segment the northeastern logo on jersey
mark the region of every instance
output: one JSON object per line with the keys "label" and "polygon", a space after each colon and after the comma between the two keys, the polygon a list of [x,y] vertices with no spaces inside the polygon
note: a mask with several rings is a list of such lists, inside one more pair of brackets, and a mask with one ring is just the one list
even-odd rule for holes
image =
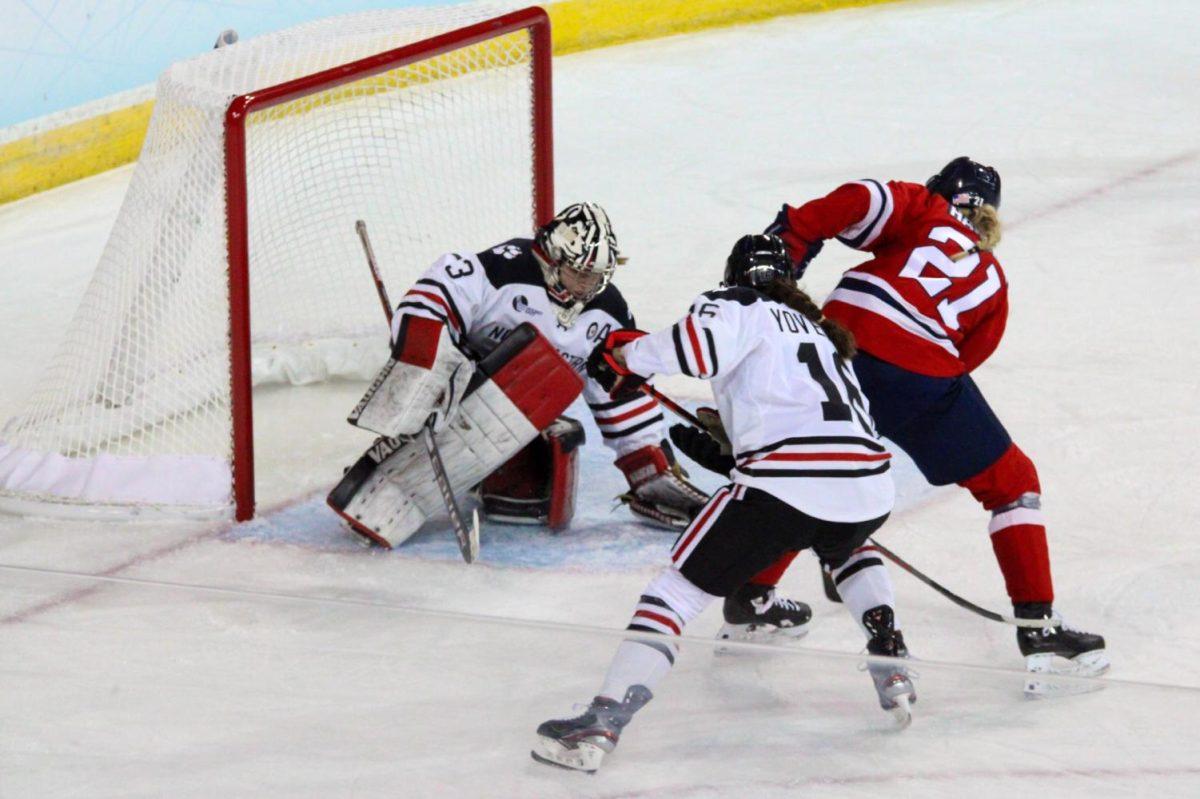
{"label": "northeastern logo on jersey", "polygon": [[523,295],[519,295],[514,298],[512,305],[513,309],[519,313],[523,313],[532,316],[539,316],[543,313],[541,311],[531,307],[527,298]]}

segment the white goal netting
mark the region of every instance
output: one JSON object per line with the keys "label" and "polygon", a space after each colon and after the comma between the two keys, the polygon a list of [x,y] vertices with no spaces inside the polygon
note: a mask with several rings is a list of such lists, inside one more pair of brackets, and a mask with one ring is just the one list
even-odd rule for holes
{"label": "white goal netting", "polygon": [[[371,12],[323,20],[247,41],[173,65],[158,81],[155,112],[127,194],[90,284],[53,359],[23,410],[0,430],[0,502],[10,508],[106,511],[163,508],[204,515],[229,513],[231,500],[230,299],[224,134],[225,112],[233,98],[349,63],[495,17],[514,5],[472,5]],[[386,357],[386,327],[353,225],[364,218],[393,300],[441,251],[474,249],[533,230],[532,38],[526,29],[306,95],[249,115],[245,125],[253,381],[303,383],[337,377],[368,377]]]}

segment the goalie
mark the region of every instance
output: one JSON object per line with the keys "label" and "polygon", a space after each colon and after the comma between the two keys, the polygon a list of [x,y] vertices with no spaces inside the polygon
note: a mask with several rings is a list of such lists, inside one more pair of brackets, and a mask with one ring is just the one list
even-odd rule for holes
{"label": "goalie", "polygon": [[484,512],[490,519],[563,528],[571,521],[577,472],[576,449],[585,439],[580,422],[561,415],[582,390],[605,443],[613,451],[630,488],[621,498],[638,518],[669,529],[683,530],[708,497],[687,480],[665,440],[664,417],[656,400],[641,394],[613,400],[603,388],[583,376],[588,355],[612,331],[635,326],[628,307],[611,279],[620,258],[615,235],[605,211],[593,202],[570,205],[528,239],[518,237],[476,254],[442,255],[402,297],[392,321],[392,355],[348,420],[353,424],[381,435],[329,494],[328,503],[361,537],[390,548],[403,542],[443,504],[423,449],[412,440],[428,425],[435,434],[452,488],[458,493],[478,485]]}

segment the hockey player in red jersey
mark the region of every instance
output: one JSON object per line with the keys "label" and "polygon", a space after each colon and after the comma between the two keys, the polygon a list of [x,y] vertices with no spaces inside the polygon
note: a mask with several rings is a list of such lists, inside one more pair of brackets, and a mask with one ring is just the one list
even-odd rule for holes
{"label": "hockey player in red jersey", "polygon": [[[995,351],[1004,333],[1008,310],[1008,283],[993,251],[1000,239],[1001,180],[996,170],[960,156],[923,184],[858,180],[797,207],[785,205],[768,231],[782,236],[793,259],[797,280],[828,238],[871,254],[872,258],[846,272],[826,302],[823,312],[853,332],[860,351],[853,362],[880,432],[909,454],[931,485],[963,485],[991,514],[989,537],[1017,618],[1048,619],[1046,628],[1018,628],[1018,643],[1031,671],[1060,670],[1097,675],[1109,668],[1104,639],[1055,622],[1051,573],[1045,526],[1040,509],[1041,489],[1034,463],[1013,441],[969,375]],[[1065,668],[1054,664],[1056,655],[1071,661]]]}
{"label": "hockey player in red jersey", "polygon": [[673,639],[717,597],[727,597],[782,553],[811,547],[842,582],[844,605],[867,636],[869,653],[890,659],[873,660],[868,666],[880,705],[907,726],[916,691],[902,659],[908,653],[895,621],[893,587],[883,563],[862,553],[862,544],[888,518],[895,497],[889,469],[890,455],[878,439],[849,361],[854,349],[853,338],[795,286],[783,242],[773,235],[756,235],[739,239],[727,261],[722,289],[702,293],[679,322],[653,335],[627,329],[612,333],[589,357],[588,372],[615,397],[626,395],[651,374],[686,374],[710,381],[728,435],[730,454],[701,462],[732,481],[717,491],[673,547],[670,563],[643,589],[627,629],[655,635],[621,642],[596,697],[580,717],[546,721],[538,727],[533,757],[541,763],[594,772],[673,666],[678,647]]}

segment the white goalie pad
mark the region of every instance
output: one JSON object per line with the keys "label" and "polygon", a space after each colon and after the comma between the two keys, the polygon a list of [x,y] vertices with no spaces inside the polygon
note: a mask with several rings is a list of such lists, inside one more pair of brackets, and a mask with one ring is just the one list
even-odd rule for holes
{"label": "white goalie pad", "polygon": [[[330,504],[360,534],[384,546],[393,547],[408,539],[429,517],[445,509],[426,452],[418,440],[379,439],[360,459],[330,496]],[[484,382],[462,402],[458,415],[436,438],[452,489],[457,493],[472,487],[537,437],[539,432],[496,384],[489,380]]]}
{"label": "white goalie pad", "polygon": [[402,322],[392,356],[376,376],[368,390],[348,418],[350,424],[389,437],[414,436],[422,429],[431,414],[435,414],[434,430],[441,430],[454,417],[474,371],[474,363],[453,344],[449,330],[442,323],[420,317],[405,316]]}
{"label": "white goalie pad", "polygon": [[[459,493],[474,486],[536,438],[582,391],[582,380],[552,347],[531,325],[520,325],[497,349],[481,362],[456,417],[435,437],[453,492]],[[408,539],[425,520],[445,507],[426,453],[420,442],[409,438],[381,438],[350,468],[328,497],[328,503],[361,536],[390,549]]]}

